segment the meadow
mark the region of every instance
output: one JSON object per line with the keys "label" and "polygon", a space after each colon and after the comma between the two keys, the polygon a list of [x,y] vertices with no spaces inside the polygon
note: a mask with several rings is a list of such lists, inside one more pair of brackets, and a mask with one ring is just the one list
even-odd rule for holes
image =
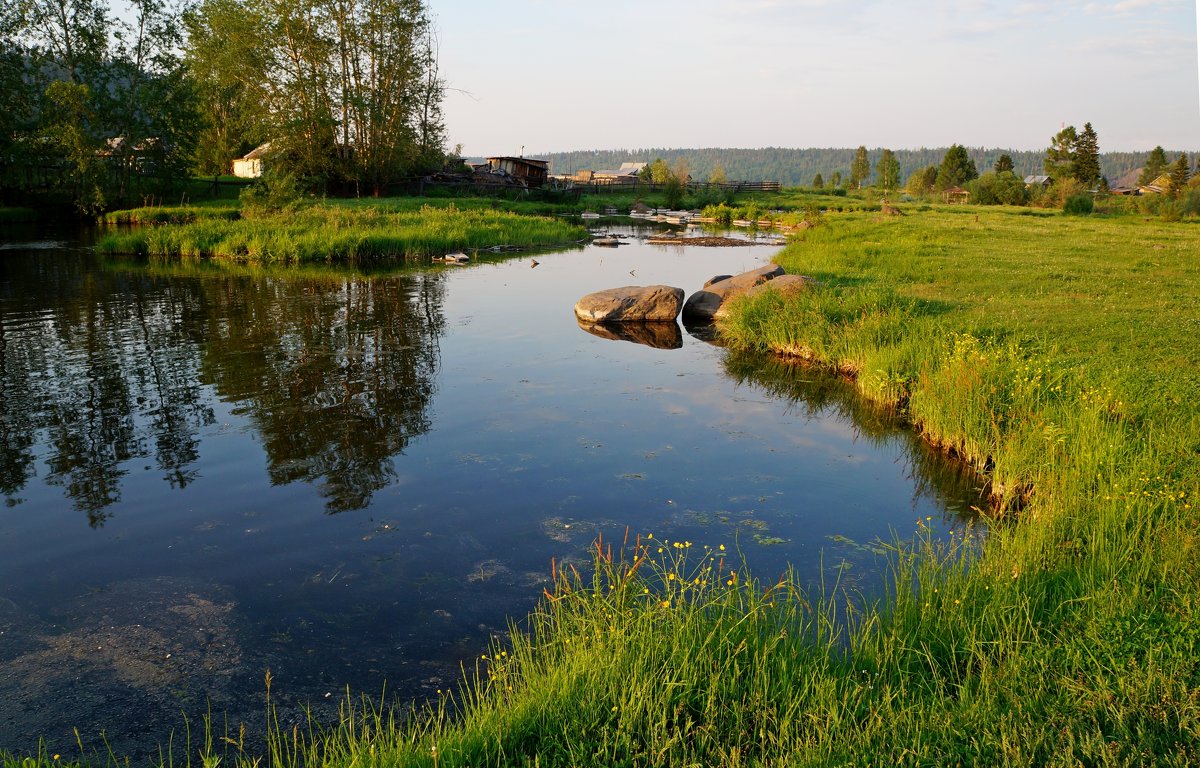
{"label": "meadow", "polygon": [[[734,349],[763,351],[852,380],[865,398],[897,410],[934,445],[977,466],[991,482],[991,501],[979,528],[945,542],[922,520],[914,537],[885,543],[889,567],[878,603],[832,585],[808,594],[787,574],[762,580],[742,568],[732,542],[661,542],[652,531],[632,532],[624,542],[597,542],[592,572],[558,572],[539,609],[467,668],[467,682],[410,712],[347,696],[339,725],[277,726],[267,737],[267,765],[474,765],[1190,765],[1200,763],[1200,541],[1196,523],[1200,478],[1200,226],[1125,215],[1075,217],[1025,208],[909,206],[904,217],[884,217],[866,209],[825,214],[776,257],[788,272],[816,277],[819,287],[798,295],[768,294],[739,304],[720,332]],[[171,764],[259,764],[240,739],[211,723]],[[46,754],[29,764],[56,763]]]}

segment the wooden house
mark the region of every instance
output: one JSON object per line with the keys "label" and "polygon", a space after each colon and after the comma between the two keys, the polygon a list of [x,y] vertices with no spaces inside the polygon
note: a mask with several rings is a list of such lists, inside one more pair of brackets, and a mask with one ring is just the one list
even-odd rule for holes
{"label": "wooden house", "polygon": [[641,171],[648,165],[644,162],[624,162],[617,170],[606,170],[596,171],[594,175],[594,183],[607,184],[637,184],[640,180]]}
{"label": "wooden house", "polygon": [[257,178],[262,176],[263,170],[263,160],[270,148],[270,141],[255,148],[241,158],[235,159],[232,165],[232,175],[243,178]]}
{"label": "wooden house", "polygon": [[1138,168],[1123,175],[1110,184],[1109,193],[1115,195],[1136,195],[1140,194],[1138,182],[1142,169]]}
{"label": "wooden house", "polygon": [[529,187],[541,187],[547,180],[549,169],[549,161],[530,159],[519,157],[490,157],[486,160],[493,173],[502,173],[522,181]]}
{"label": "wooden house", "polygon": [[1170,177],[1168,173],[1163,173],[1147,184],[1139,186],[1139,194],[1165,194],[1170,193],[1173,187]]}

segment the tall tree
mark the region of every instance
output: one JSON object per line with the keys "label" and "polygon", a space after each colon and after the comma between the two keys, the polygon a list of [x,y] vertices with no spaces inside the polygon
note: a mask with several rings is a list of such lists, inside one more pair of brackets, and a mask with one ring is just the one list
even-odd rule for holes
{"label": "tall tree", "polygon": [[33,115],[33,98],[26,83],[27,71],[26,63],[27,57],[17,38],[22,26],[21,16],[15,3],[0,5],[0,104],[4,104],[4,109],[0,109],[0,152],[4,152],[17,134],[27,130]]}
{"label": "tall tree", "polygon": [[[246,56],[196,68],[210,102],[227,96],[231,109],[212,122],[212,130],[224,148],[206,163],[222,164],[256,132],[272,141],[272,161],[314,185],[330,180],[378,195],[389,181],[442,165],[445,139],[441,108],[445,85],[437,69],[437,40],[422,0],[205,0],[191,19],[193,35],[208,49],[223,44]],[[265,116],[265,126],[246,125],[243,117],[247,100]],[[233,32],[245,45],[228,45]],[[229,27],[249,23],[239,32]]]}
{"label": "tall tree", "polygon": [[1074,142],[1072,162],[1072,176],[1087,188],[1098,185],[1102,176],[1100,164],[1098,137],[1089,121],[1084,126]]}
{"label": "tall tree", "polygon": [[1168,170],[1170,181],[1170,193],[1172,197],[1177,197],[1182,193],[1190,177],[1190,169],[1187,154],[1180,154],[1176,161],[1172,163]]}
{"label": "tall tree", "polygon": [[1151,183],[1161,175],[1167,169],[1168,161],[1164,149],[1160,146],[1156,146],[1150,153],[1137,180],[1140,187]]}
{"label": "tall tree", "polygon": [[1078,136],[1075,126],[1066,126],[1052,138],[1050,147],[1046,150],[1043,162],[1044,171],[1052,180],[1057,181],[1073,176],[1075,149]]}
{"label": "tall tree", "polygon": [[961,185],[978,177],[978,172],[974,162],[962,145],[954,144],[946,152],[939,167],[936,182],[936,188],[942,190]]}
{"label": "tall tree", "polygon": [[831,187],[835,189],[840,188],[842,184],[843,177],[840,171],[834,171],[831,177],[830,182]]}
{"label": "tall tree", "polygon": [[194,144],[196,116],[194,93],[185,75],[182,59],[178,52],[182,44],[179,17],[161,0],[128,0],[132,21],[119,30],[116,37],[105,111],[111,115],[110,126],[118,140],[111,149],[117,170],[115,196],[124,203],[132,192],[133,177],[138,173],[152,174],[162,180],[176,180],[186,177]]}
{"label": "tall tree", "polygon": [[912,173],[906,183],[906,188],[910,194],[923,195],[933,191],[936,185],[939,170],[937,166],[929,165]]}
{"label": "tall tree", "polygon": [[186,63],[195,81],[203,123],[198,137],[195,164],[198,171],[208,174],[230,173],[232,160],[272,137],[267,125],[268,88],[261,79],[267,70],[267,50],[261,31],[267,22],[246,4],[237,0],[202,0],[185,14],[184,21],[188,39]]}
{"label": "tall tree", "polygon": [[812,187],[816,189],[824,189],[825,183],[822,174],[818,171],[813,178],[811,184]]}
{"label": "tall tree", "polygon": [[876,170],[879,186],[888,191],[896,189],[899,185],[900,171],[900,165],[891,149],[884,149],[876,166]]}
{"label": "tall tree", "polygon": [[1014,172],[1014,164],[1011,155],[1004,153],[1006,154],[1001,154],[994,164],[994,169],[995,173]]}
{"label": "tall tree", "polygon": [[850,188],[855,189],[861,188],[865,182],[869,179],[871,171],[867,150],[865,146],[859,146],[856,151],[854,159],[851,168],[849,183]]}

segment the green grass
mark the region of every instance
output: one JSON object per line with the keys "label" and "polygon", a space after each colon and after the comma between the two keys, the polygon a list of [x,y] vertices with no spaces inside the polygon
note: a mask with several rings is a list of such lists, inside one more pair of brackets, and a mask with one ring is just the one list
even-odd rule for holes
{"label": "green grass", "polygon": [[586,229],[563,220],[523,215],[480,207],[465,209],[452,204],[430,205],[407,198],[370,204],[355,201],[310,204],[276,216],[252,219],[240,218],[233,208],[146,209],[112,214],[111,221],[156,221],[181,222],[114,232],[101,239],[96,246],[101,253],[193,258],[206,257],[258,263],[294,263],[314,261],[357,263],[376,259],[411,258],[503,246],[522,248],[569,244],[586,236]]}
{"label": "green grass", "polygon": [[[778,259],[788,271],[818,277],[821,287],[787,299],[771,294],[739,304],[721,330],[734,347],[775,351],[842,374],[870,400],[898,410],[933,443],[978,465],[991,480],[994,505],[983,532],[942,541],[920,523],[915,537],[892,544],[880,603],[866,606],[834,585],[807,596],[792,579],[759,584],[720,548],[646,538],[596,550],[594,571],[560,573],[538,611],[473,666],[462,689],[445,693],[410,717],[367,701],[347,701],[340,725],[272,729],[268,763],[275,765],[815,765],[1192,765],[1200,763],[1200,429],[1200,227],[1116,216],[1031,216],[1025,209],[938,207],[891,219],[864,212],[832,216],[795,239]],[[210,756],[249,766],[254,757],[217,746]]]}
{"label": "green grass", "polygon": [[744,573],[736,586],[707,573],[687,599],[676,599],[670,588],[695,574],[692,564],[644,564],[632,580],[618,555],[597,557],[597,580],[560,582],[500,663],[456,700],[457,718],[440,709],[387,735],[355,742],[338,730],[306,744],[329,751],[329,764],[351,764],[349,744],[372,744],[399,764],[437,765],[1189,765],[1200,761],[1200,634],[1196,510],[1200,473],[1200,410],[1195,401],[1198,347],[1192,340],[1200,291],[1200,233],[1194,227],[1120,218],[1030,217],[1015,209],[954,209],[884,220],[867,213],[836,217],[803,235],[779,259],[791,271],[818,276],[824,286],[792,301],[769,295],[740,309],[724,329],[732,343],[800,355],[851,377],[868,397],[901,409],[932,441],[974,461],[992,478],[996,508],[985,537],[942,545],[924,532],[893,547],[887,596],[877,607],[850,611],[836,588],[806,598],[793,583],[755,585]]}

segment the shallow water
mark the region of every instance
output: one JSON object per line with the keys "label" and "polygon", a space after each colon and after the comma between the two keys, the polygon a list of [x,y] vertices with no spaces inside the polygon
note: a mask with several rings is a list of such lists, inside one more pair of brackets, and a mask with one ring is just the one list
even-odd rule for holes
{"label": "shallow water", "polygon": [[942,531],[962,523],[978,499],[973,478],[950,467],[841,383],[775,362],[732,355],[678,328],[630,342],[587,333],[573,319],[572,304],[585,293],[621,285],[665,283],[696,291],[711,275],[743,271],[770,261],[774,247],[704,248],[646,245],[647,230],[608,227],[630,244],[514,257],[480,257],[469,266],[257,269],[100,258],[85,245],[53,234],[4,243],[0,261],[0,497],[0,747],[76,754],[74,726],[90,750],[106,740],[117,754],[147,755],[207,708],[261,728],[265,670],[287,721],[307,702],[327,715],[346,690],[416,698],[453,685],[460,667],[536,603],[555,560],[583,562],[597,534],[613,542],[630,532],[740,547],[756,574],[769,577],[791,565],[805,582],[842,577],[869,591],[881,582],[874,542],[912,535],[917,517],[931,516]]}

